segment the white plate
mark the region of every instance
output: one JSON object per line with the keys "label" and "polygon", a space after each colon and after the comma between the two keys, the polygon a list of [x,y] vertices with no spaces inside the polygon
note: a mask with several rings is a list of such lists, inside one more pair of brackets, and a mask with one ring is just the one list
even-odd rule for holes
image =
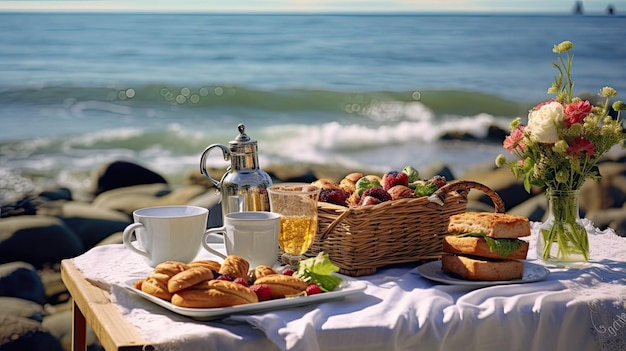
{"label": "white plate", "polygon": [[133,287],[134,280],[127,281],[124,287],[130,291],[172,312],[199,320],[207,320],[223,318],[235,314],[247,314],[307,305],[325,301],[342,299],[349,295],[355,294],[365,290],[366,286],[365,282],[353,280],[344,280],[335,291],[321,293],[313,295],[288,298],[277,299],[248,304],[219,308],[189,308],[176,306],[167,301],[161,299],[146,293]]}
{"label": "white plate", "polygon": [[549,275],[550,271],[543,266],[524,261],[524,270],[523,277],[520,279],[507,280],[501,281],[475,281],[463,279],[456,275],[443,271],[441,267],[441,261],[437,260],[426,263],[418,267],[417,271],[424,277],[431,280],[448,284],[458,285],[479,286],[483,287],[487,286],[511,284],[527,283],[539,281],[544,279]]}

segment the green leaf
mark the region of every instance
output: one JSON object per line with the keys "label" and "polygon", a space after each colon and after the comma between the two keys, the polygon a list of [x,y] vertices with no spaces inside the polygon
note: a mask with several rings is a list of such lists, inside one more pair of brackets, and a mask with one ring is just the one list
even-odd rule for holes
{"label": "green leaf", "polygon": [[531,174],[527,173],[524,179],[524,188],[529,194],[531,190],[530,175]]}
{"label": "green leaf", "polygon": [[477,237],[485,239],[489,247],[489,250],[498,254],[503,257],[506,257],[521,248],[524,242],[518,239],[502,238],[497,239],[488,236],[482,233],[468,233],[460,235],[467,237]]}
{"label": "green leaf", "polygon": [[293,275],[308,282],[314,282],[324,291],[333,291],[341,284],[342,279],[339,277],[332,274],[339,271],[339,267],[333,264],[326,253],[320,252],[317,256],[300,261],[298,265],[298,269]]}
{"label": "green leaf", "polygon": [[341,284],[342,280],[340,277],[333,275],[329,275],[317,274],[307,270],[307,274],[310,279],[309,282],[314,282],[319,286],[321,290],[326,291],[333,291]]}

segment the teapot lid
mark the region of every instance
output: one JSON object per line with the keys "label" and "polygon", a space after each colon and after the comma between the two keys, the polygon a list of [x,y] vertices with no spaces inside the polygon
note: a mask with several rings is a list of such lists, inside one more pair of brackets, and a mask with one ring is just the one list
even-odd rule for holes
{"label": "teapot lid", "polygon": [[245,127],[243,124],[239,124],[237,128],[238,128],[239,134],[235,139],[229,142],[230,146],[231,146],[231,150],[235,147],[243,146],[252,144],[256,144],[258,142],[254,139],[251,139],[245,132]]}

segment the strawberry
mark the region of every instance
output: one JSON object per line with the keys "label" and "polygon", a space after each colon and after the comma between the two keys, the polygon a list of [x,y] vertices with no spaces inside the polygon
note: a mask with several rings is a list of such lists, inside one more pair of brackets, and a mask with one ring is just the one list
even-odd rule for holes
{"label": "strawberry", "polygon": [[250,285],[250,289],[256,294],[259,301],[266,301],[271,299],[271,289],[268,285],[264,284],[255,284],[251,286]]}
{"label": "strawberry", "polygon": [[293,275],[294,271],[295,273],[294,269],[290,268],[285,268],[282,272],[283,275],[287,275],[289,276]]}
{"label": "strawberry", "polygon": [[307,295],[312,295],[322,293],[322,291],[319,286],[315,283],[312,283],[308,285],[305,291]]}
{"label": "strawberry", "polygon": [[235,278],[233,282],[240,284],[247,287],[249,286],[248,280],[243,278]]}
{"label": "strawberry", "polygon": [[406,173],[395,171],[390,171],[383,175],[382,180],[382,185],[384,190],[390,190],[393,186],[397,185],[401,185],[408,186],[409,182],[408,176]]}
{"label": "strawberry", "polygon": [[439,175],[435,175],[430,179],[428,180],[434,183],[438,187],[436,188],[440,188],[445,185],[446,185],[447,181],[445,177],[446,176]]}
{"label": "strawberry", "polygon": [[338,205],[345,206],[347,200],[350,195],[348,192],[342,189],[322,189],[322,190],[319,196],[319,201],[330,203]]}
{"label": "strawberry", "polygon": [[388,201],[392,199],[390,194],[380,186],[374,186],[364,191],[362,195],[362,199],[368,196],[371,196],[379,200],[382,202]]}

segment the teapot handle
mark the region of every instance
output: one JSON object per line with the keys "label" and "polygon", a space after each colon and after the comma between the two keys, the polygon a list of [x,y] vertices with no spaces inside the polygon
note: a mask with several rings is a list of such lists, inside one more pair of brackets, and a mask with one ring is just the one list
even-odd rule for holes
{"label": "teapot handle", "polygon": [[223,157],[225,161],[229,161],[231,155],[229,150],[226,146],[219,144],[212,144],[205,149],[202,154],[200,163],[200,167],[201,173],[207,177],[218,189],[219,187],[219,182],[212,178],[208,173],[206,167],[206,161],[212,149],[216,147],[222,150]]}

